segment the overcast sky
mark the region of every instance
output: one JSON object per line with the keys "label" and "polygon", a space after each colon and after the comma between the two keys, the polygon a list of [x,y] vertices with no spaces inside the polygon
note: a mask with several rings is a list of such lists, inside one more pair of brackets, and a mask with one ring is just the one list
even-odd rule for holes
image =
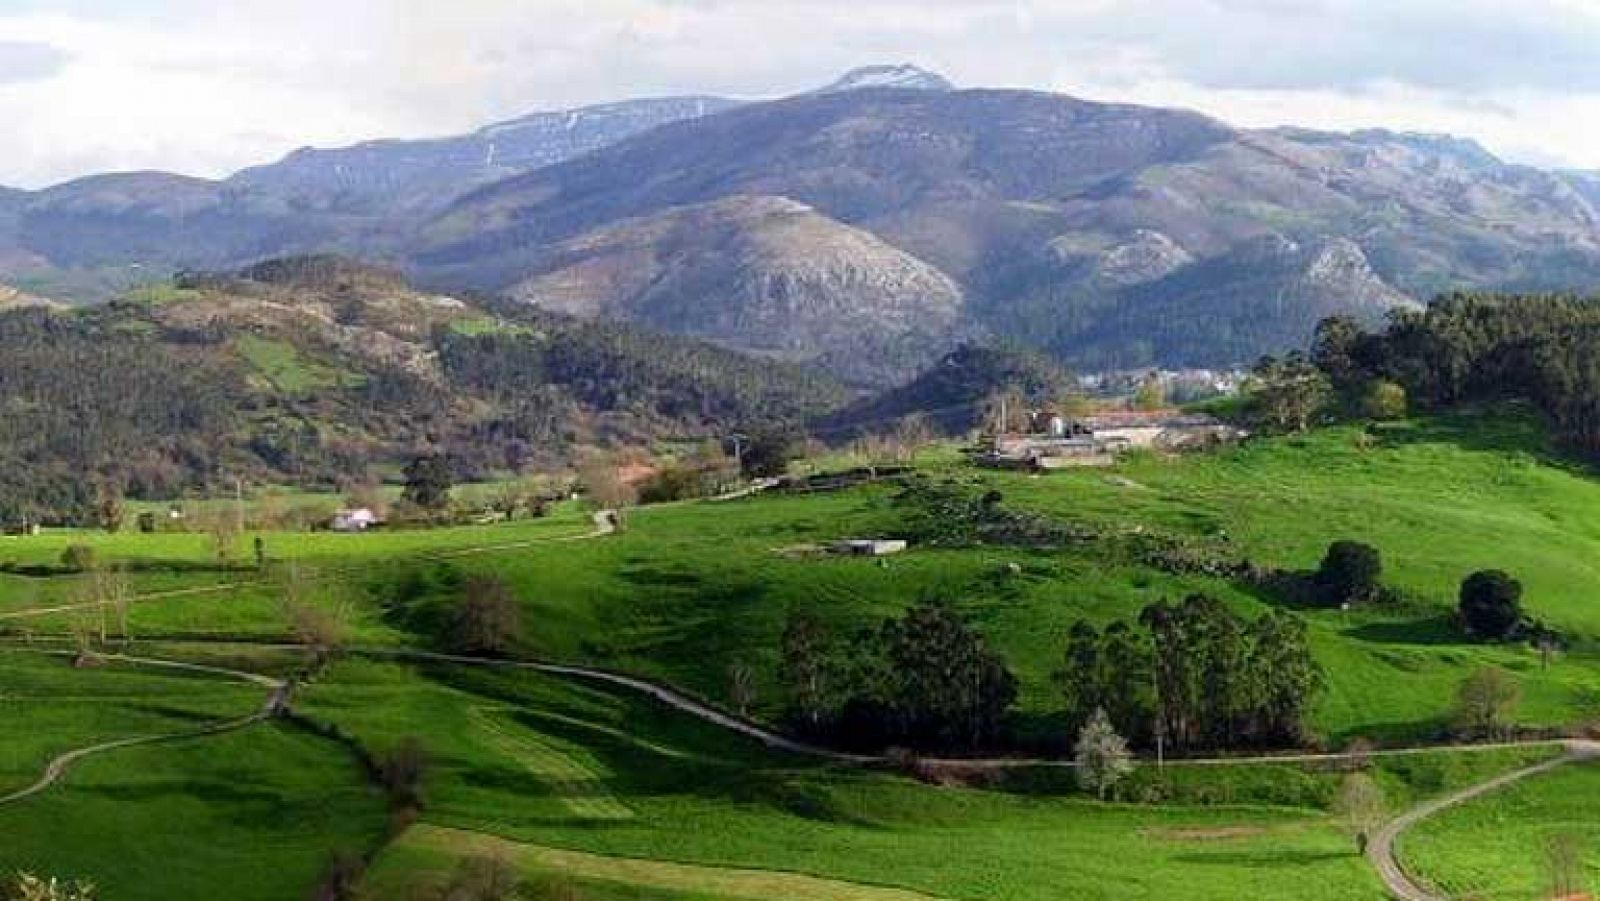
{"label": "overcast sky", "polygon": [[1372,126],[1457,133],[1519,162],[1600,168],[1600,0],[689,0],[0,0],[0,183],[33,188],[99,170],[156,168],[214,177],[304,146],[457,132],[529,111],[647,95],[702,91],[757,98],[808,89],[855,65],[908,61],[936,69],[962,85],[1053,89],[1089,98],[1195,108],[1240,125],[1296,124],[1342,129]]}

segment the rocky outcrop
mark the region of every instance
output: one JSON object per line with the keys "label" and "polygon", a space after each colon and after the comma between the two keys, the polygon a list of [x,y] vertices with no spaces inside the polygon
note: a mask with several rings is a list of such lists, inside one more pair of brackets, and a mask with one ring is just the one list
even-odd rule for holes
{"label": "rocky outcrop", "polygon": [[670,209],[650,217],[625,221],[557,244],[529,262],[526,274],[508,290],[518,300],[576,316],[620,318],[768,356],[821,365],[847,379],[866,383],[907,378],[947,348],[963,326],[962,289],[946,274],[864,231],[844,225],[803,204],[780,197],[737,195],[706,204]]}

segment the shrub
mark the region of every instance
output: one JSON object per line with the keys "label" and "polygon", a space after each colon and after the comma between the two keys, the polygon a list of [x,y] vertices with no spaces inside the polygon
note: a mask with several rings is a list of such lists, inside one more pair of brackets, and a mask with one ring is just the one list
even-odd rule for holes
{"label": "shrub", "polygon": [[68,570],[75,572],[86,572],[94,568],[96,557],[95,548],[82,544],[71,544],[61,554],[61,565]]}

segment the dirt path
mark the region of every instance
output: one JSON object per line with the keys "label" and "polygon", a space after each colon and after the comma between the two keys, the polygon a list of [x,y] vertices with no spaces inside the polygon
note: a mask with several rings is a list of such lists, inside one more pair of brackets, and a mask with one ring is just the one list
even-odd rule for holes
{"label": "dirt path", "polygon": [[1500,789],[1518,781],[1547,772],[1570,763],[1600,757],[1600,743],[1580,741],[1566,742],[1566,753],[1555,759],[1506,774],[1446,796],[1432,800],[1400,815],[1384,826],[1368,845],[1367,856],[1390,892],[1401,901],[1449,901],[1448,897],[1407,873],[1396,854],[1396,842],[1403,833],[1418,823],[1444,810]]}
{"label": "dirt path", "polygon": [[39,779],[27,787],[0,797],[0,807],[19,802],[44,792],[62,779],[74,764],[86,758],[124,748],[212,736],[235,731],[263,722],[277,715],[288,705],[289,684],[257,674],[211,666],[148,658],[111,655],[108,659],[136,665],[177,669],[227,677],[270,688],[271,692],[261,707],[249,715],[207,725],[193,730],[149,736],[136,736],[99,743],[65,752],[50,760]]}

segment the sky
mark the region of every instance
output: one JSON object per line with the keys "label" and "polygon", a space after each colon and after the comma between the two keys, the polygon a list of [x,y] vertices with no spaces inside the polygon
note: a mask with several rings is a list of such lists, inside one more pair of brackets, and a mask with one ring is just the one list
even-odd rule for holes
{"label": "sky", "polygon": [[1054,90],[1092,99],[1192,108],[1242,126],[1296,125],[1343,130],[1370,126],[1471,136],[1505,158],[1542,166],[1600,167],[1600,0],[732,0],[0,0],[0,184],[32,189],[102,170],[158,169],[211,177],[272,160],[300,146],[334,146],[366,139],[454,134],[527,112],[642,96],[703,92],[757,99],[807,90],[859,65],[908,61],[940,72],[963,86]]}

